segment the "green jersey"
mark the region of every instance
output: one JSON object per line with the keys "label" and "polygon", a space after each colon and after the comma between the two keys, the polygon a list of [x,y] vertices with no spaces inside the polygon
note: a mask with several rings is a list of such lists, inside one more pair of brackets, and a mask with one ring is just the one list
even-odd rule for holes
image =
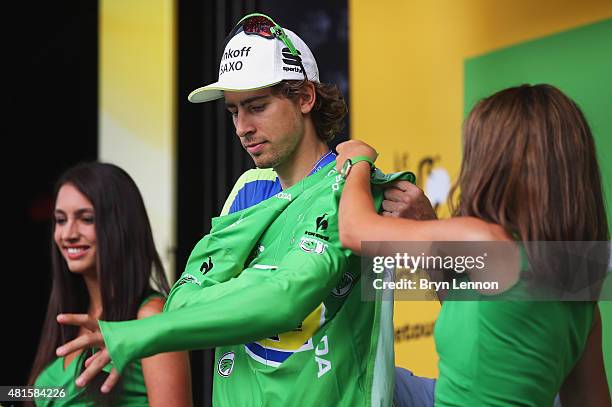
{"label": "green jersey", "polygon": [[[84,363],[83,353],[75,358],[65,367],[65,357],[59,357],[52,360],[41,372],[35,381],[34,386],[39,387],[60,387],[64,388],[66,396],[62,398],[49,398],[39,399],[35,401],[36,406],[55,407],[65,406],[78,407],[94,406],[100,403],[89,395],[84,388],[77,387],[74,380],[80,373]],[[109,401],[115,405],[134,407],[149,406],[148,396],[142,369],[142,364],[140,360],[136,360],[126,367],[123,372],[119,392]],[[145,304],[152,298],[161,296],[156,293],[146,297],[141,306]],[[112,368],[109,363],[103,370],[109,374]]]}
{"label": "green jersey", "polygon": [[[337,212],[343,181],[334,168],[335,161],[295,185],[250,208],[214,219],[211,233],[203,238],[193,250],[184,273],[171,291],[164,313],[144,320],[125,322],[99,322],[115,367],[120,369],[130,360],[165,351],[217,347],[213,400],[216,405],[327,405],[391,405],[394,367],[393,356],[392,301],[365,302],[360,299],[360,259],[341,246],[338,235]],[[400,178],[402,173],[391,177],[377,173],[374,184]],[[382,191],[374,186],[376,205],[382,201]]]}

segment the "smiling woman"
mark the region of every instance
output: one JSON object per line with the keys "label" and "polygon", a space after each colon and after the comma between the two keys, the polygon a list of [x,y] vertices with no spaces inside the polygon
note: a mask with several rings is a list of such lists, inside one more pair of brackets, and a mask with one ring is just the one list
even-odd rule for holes
{"label": "smiling woman", "polygon": [[70,271],[74,273],[88,274],[87,278],[96,278],[96,238],[94,218],[95,211],[90,200],[84,195],[71,183],[66,183],[60,187],[56,198],[54,240],[65,260]]}
{"label": "smiling woman", "polygon": [[40,343],[28,384],[47,387],[64,387],[66,398],[51,401],[37,400],[37,405],[175,405],[180,406],[191,405],[190,379],[188,358],[185,352],[166,353],[134,362],[113,391],[105,393],[99,391],[101,384],[113,376],[111,366],[106,366],[90,385],[83,388],[75,386],[75,380],[86,366],[97,362],[89,354],[77,351],[61,357],[56,356],[55,349],[69,338],[73,339],[89,333],[89,329],[59,325],[56,318],[59,313],[74,313],[87,314],[90,318],[118,321],[144,318],[161,312],[168,288],[162,265],[155,247],[149,221],[143,201],[137,186],[127,173],[115,165],[94,162],[76,166],[66,171],[57,182],[53,223],[52,256],[53,283]]}

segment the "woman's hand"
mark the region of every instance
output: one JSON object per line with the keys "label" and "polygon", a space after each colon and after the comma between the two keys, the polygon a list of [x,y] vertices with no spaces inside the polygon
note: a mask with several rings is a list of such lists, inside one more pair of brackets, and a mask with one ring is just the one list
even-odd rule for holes
{"label": "woman's hand", "polygon": [[[79,336],[56,349],[57,356],[64,356],[79,350],[83,351],[90,348],[98,348],[99,350],[85,362],[85,369],[81,375],[76,379],[76,385],[80,387],[86,386],[111,360],[105,346],[104,339],[99,329],[97,320],[86,314],[59,314],[56,319],[60,324],[77,326],[85,329],[87,333]],[[101,393],[109,393],[119,379],[119,375],[114,367],[110,374],[101,387]]]}
{"label": "woman's hand", "polygon": [[336,159],[336,168],[338,172],[341,172],[344,165],[347,159],[353,158],[359,156],[367,156],[374,162],[379,154],[372,147],[365,143],[361,141],[357,140],[350,140],[339,144],[336,148],[338,155]]}

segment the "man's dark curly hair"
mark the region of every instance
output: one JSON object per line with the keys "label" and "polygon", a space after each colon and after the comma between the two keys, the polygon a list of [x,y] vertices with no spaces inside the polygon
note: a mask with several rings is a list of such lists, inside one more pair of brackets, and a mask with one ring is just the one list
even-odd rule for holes
{"label": "man's dark curly hair", "polygon": [[[326,142],[331,140],[343,129],[345,124],[343,120],[347,113],[347,107],[343,96],[339,89],[336,85],[317,83],[319,82],[310,82],[315,86],[316,96],[315,104],[311,112],[317,135],[322,140]],[[303,91],[308,81],[286,80],[272,87],[272,93],[275,95],[281,95],[295,102],[304,92]]]}

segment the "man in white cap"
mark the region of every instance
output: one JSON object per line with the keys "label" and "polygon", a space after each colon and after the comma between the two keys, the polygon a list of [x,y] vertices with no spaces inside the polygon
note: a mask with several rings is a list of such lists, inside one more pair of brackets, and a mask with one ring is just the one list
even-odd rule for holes
{"label": "man in white cap", "polygon": [[[239,139],[258,167],[242,175],[223,210],[229,214],[213,220],[213,229],[194,248],[184,273],[173,288],[162,314],[144,320],[118,322],[92,321],[85,316],[61,316],[60,323],[83,326],[93,332],[84,339],[77,339],[59,348],[58,355],[93,346],[101,348],[78,381],[83,386],[112,359],[113,369],[103,388],[108,391],[131,361],[166,351],[216,347],[213,400],[215,405],[391,405],[393,390],[393,352],[392,301],[364,301],[356,284],[361,276],[359,259],[341,246],[337,221],[338,203],[344,176],[348,176],[351,165],[370,165],[373,184],[384,184],[406,175],[382,176],[367,157],[354,157],[341,176],[335,170],[335,157],[326,144],[341,128],[346,106],[337,87],[320,83],[317,66],[311,51],[299,37],[262,14],[245,16],[228,37],[221,60],[218,81],[191,92],[189,100],[197,103],[223,98],[234,122]],[[397,203],[386,208],[390,215],[414,210],[415,205]],[[380,206],[383,200],[382,188],[375,188],[375,204]]]}
{"label": "man in white cap", "polygon": [[[270,170],[247,172],[237,184],[240,188],[233,191],[223,212],[234,212],[253,205],[291,186],[317,169],[330,163],[335,157],[326,144],[342,129],[346,108],[342,95],[336,86],[320,83],[318,67],[312,53],[305,43],[291,31],[281,28],[266,16],[255,14],[245,17],[230,34],[221,58],[218,81],[192,91],[188,98],[192,102],[197,103],[224,98],[228,110],[232,115],[237,134],[243,146],[253,159],[257,168]],[[241,181],[251,182],[253,177],[262,182],[244,186]]]}

